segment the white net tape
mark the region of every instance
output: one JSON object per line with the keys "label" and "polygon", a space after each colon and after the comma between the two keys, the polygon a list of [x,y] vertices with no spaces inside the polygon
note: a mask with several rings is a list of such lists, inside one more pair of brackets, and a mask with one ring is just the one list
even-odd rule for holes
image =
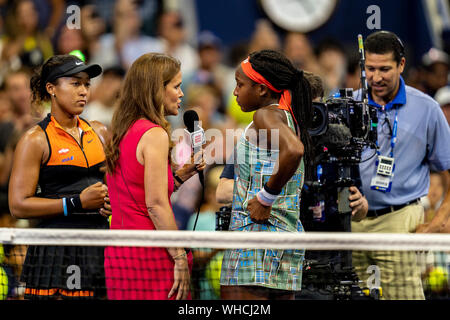
{"label": "white net tape", "polygon": [[237,248],[330,250],[365,250],[432,251],[450,251],[450,234],[392,234],[370,233],[341,233],[335,232],[329,233],[321,232],[291,233],[253,232],[199,231],[159,231],[137,230],[99,230],[77,229],[42,229],[0,228],[0,243],[8,244],[84,246],[125,246],[148,247],[167,247],[218,248],[222,249]]}

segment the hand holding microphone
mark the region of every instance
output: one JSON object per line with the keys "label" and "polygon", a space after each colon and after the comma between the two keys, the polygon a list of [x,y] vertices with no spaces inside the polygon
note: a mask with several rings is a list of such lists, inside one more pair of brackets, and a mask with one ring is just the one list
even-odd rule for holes
{"label": "hand holding microphone", "polygon": [[184,113],[183,118],[184,123],[187,129],[186,130],[190,138],[190,143],[193,150],[193,155],[190,159],[194,162],[190,164],[195,166],[195,170],[199,173],[199,178],[202,185],[204,188],[204,176],[203,171],[206,165],[203,158],[203,151],[202,147],[206,142],[204,131],[199,124],[199,118],[197,113],[193,110],[189,110]]}

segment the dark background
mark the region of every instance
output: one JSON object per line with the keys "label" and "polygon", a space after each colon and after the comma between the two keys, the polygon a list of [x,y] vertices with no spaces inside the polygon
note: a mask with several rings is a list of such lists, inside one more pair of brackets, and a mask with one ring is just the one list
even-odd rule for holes
{"label": "dark background", "polygon": [[[369,30],[366,25],[367,19],[371,16],[365,12],[370,5],[379,5],[381,13],[381,29],[394,32],[401,38],[405,45],[409,62],[417,65],[422,54],[432,47],[432,42],[423,7],[421,0],[394,0],[390,1],[370,0],[339,0],[330,19],[323,25],[317,29],[307,34],[314,45],[324,38],[333,37],[345,45],[347,50],[357,50],[357,35],[362,34],[364,38],[375,30]],[[214,32],[223,40],[225,45],[230,47],[237,43],[248,40],[253,32],[256,19],[267,18],[260,5],[258,0],[197,0],[197,15],[199,23],[199,30],[210,30]],[[282,39],[286,31],[280,28],[275,27]]]}

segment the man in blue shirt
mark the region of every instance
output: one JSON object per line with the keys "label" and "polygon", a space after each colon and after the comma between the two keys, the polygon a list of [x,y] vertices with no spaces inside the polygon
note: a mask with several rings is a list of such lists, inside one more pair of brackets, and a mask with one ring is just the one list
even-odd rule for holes
{"label": "man in blue shirt", "polygon": [[[423,208],[419,203],[419,198],[427,194],[429,186],[429,170],[444,171],[450,169],[450,129],[442,111],[437,102],[427,95],[405,84],[401,75],[405,66],[404,48],[400,39],[393,32],[379,31],[370,35],[365,41],[366,63],[365,67],[369,90],[369,103],[378,108],[378,150],[376,156],[360,164],[362,190],[369,203],[369,210],[366,218],[359,222],[352,222],[352,232],[406,233],[414,232],[419,225],[423,223],[424,215]],[[383,299],[424,299],[420,273],[414,252],[353,252],[353,263],[360,279],[364,281],[371,276],[367,271],[369,266],[374,265],[379,268]],[[368,149],[363,152],[362,159],[369,159],[375,151]],[[435,232],[438,231],[421,227],[421,231]]]}

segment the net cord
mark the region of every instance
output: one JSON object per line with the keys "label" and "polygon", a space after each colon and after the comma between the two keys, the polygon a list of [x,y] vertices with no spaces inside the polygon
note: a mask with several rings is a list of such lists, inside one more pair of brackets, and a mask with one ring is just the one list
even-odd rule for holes
{"label": "net cord", "polygon": [[138,230],[103,230],[81,229],[49,229],[27,228],[0,228],[0,243],[5,244],[44,245],[87,246],[125,246],[148,247],[178,247],[227,249],[238,248],[273,249],[339,250],[363,250],[367,251],[378,250],[421,251],[450,251],[450,234],[389,234],[375,233],[315,232],[299,233],[281,232],[277,233],[269,232],[241,232],[219,231],[160,231]]}

